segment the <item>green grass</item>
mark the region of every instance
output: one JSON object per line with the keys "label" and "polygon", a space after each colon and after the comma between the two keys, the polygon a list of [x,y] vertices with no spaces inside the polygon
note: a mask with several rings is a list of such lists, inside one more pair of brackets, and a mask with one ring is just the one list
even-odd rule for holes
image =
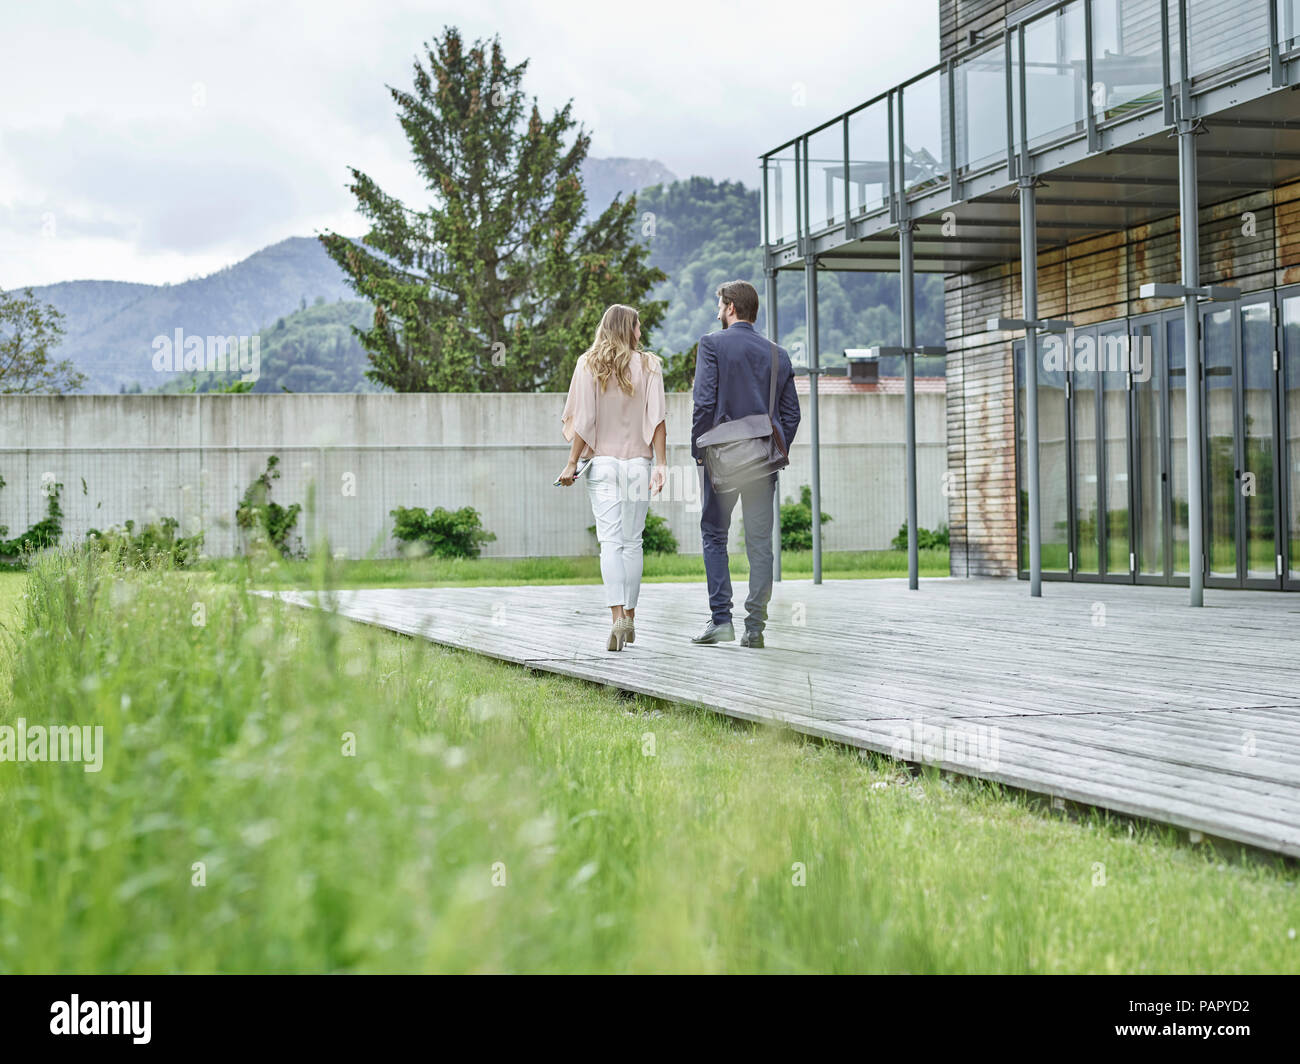
{"label": "green grass", "polygon": [[240,585],[185,573],[109,572],[100,559],[47,557],[32,570],[19,639],[12,641],[13,703],[0,707],[2,721],[102,724],[107,752],[98,775],[71,764],[0,764],[0,972],[531,971],[843,972],[1295,971],[1300,965],[1297,871],[1278,859],[1181,843],[1174,831],[1087,816],[1076,822],[990,784],[902,772],[898,765],[784,733],[515,667],[253,597]]}
{"label": "green grass", "polygon": [[[340,587],[473,586],[600,583],[599,556],[568,557],[448,559],[430,558],[362,559],[333,563],[333,578]],[[826,552],[823,556],[823,576],[828,579],[856,579],[907,576],[907,552],[886,551]],[[701,555],[646,555],[643,579],[647,582],[704,581],[706,575]],[[315,563],[303,560],[261,562],[251,570],[253,579],[264,587],[311,586]],[[787,579],[812,578],[812,552],[782,552],[782,576]],[[237,581],[251,571],[242,558],[207,561],[201,570],[227,581]],[[919,571],[921,576],[947,576],[950,568],[947,550],[918,551]],[[748,574],[748,562],[742,550],[730,556],[732,577],[743,580]]]}
{"label": "green grass", "polygon": [[[27,580],[26,572],[16,571],[0,571],[0,639],[6,633],[13,633],[22,616],[22,597],[25,591]],[[4,643],[0,641],[0,706],[6,704],[10,697],[12,688],[11,675],[12,654],[3,652]],[[0,780],[3,780],[3,768],[0,766]]]}

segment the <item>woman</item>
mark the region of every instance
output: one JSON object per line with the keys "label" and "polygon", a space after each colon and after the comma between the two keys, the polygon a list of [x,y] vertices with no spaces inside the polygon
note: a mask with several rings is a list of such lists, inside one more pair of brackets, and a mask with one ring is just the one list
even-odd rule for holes
{"label": "woman", "polygon": [[650,496],[660,493],[666,478],[666,439],[664,387],[660,360],[652,353],[641,350],[639,316],[633,307],[615,304],[606,309],[591,346],[577,361],[562,417],[564,438],[571,441],[569,460],[557,481],[566,486],[574,484],[579,459],[591,458],[584,472],[600,545],[601,572],[612,625],[606,649],[616,652],[635,639],[634,618],[643,568],[642,538]]}

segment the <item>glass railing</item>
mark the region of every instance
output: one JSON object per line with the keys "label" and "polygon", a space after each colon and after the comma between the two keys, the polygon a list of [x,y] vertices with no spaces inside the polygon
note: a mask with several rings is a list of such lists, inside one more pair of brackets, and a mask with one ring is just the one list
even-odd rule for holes
{"label": "glass railing", "polygon": [[765,175],[764,180],[767,215],[767,238],[770,243],[783,243],[795,238],[799,229],[798,208],[799,191],[797,145],[790,145],[765,159]]}
{"label": "glass railing", "polygon": [[[1023,93],[1025,103],[1025,128],[1031,149],[1082,131],[1089,102],[1086,56],[1084,0],[1075,0],[1047,14],[1026,23],[1021,34],[1014,35],[1012,43],[1013,71],[1021,76],[1020,49],[1024,46]],[[1013,92],[1014,130],[1019,134],[1021,123],[1018,107],[1021,93]]]}
{"label": "glass railing", "polygon": [[946,182],[950,173],[949,161],[951,157],[946,128],[948,75],[946,68],[939,68],[901,87],[896,96],[899,119],[899,142],[903,187],[908,194],[934,188]]}
{"label": "glass railing", "polygon": [[863,106],[847,115],[849,145],[848,152],[849,207],[852,217],[856,218],[887,208],[891,186],[890,167],[892,161],[889,154],[891,97],[882,97]]}
{"label": "glass railing", "polygon": [[1249,55],[1263,53],[1270,45],[1270,0],[1202,0],[1186,4],[1186,35],[1191,77],[1198,77],[1229,66]]}
{"label": "glass railing", "polygon": [[904,204],[994,167],[1006,166],[1010,177],[1027,154],[1053,144],[1085,136],[1092,151],[1100,148],[1099,130],[1161,107],[1170,121],[1176,97],[1234,78],[1256,60],[1268,63],[1274,87],[1282,85],[1281,55],[1300,50],[1300,0],[1063,0],[1047,9],[1015,21],[947,61],[763,156],[764,234],[768,244],[784,244],[878,215],[896,221]]}
{"label": "glass railing", "polygon": [[[1113,0],[1109,2],[1094,2],[1092,6],[1092,103],[1096,120],[1100,122],[1121,119],[1129,114],[1162,103],[1164,78],[1160,22],[1161,0]],[[1180,70],[1176,25],[1177,3],[1170,5],[1170,22],[1175,31],[1169,38],[1172,51],[1170,71]]]}
{"label": "glass railing", "polygon": [[981,169],[989,164],[1007,158],[1007,116],[1005,104],[1007,70],[1006,48],[1000,39],[995,46],[956,62],[953,67],[956,153],[958,167],[962,172]]}
{"label": "glass railing", "polygon": [[808,136],[806,141],[808,154],[808,217],[812,229],[833,227],[844,220],[845,164],[844,126],[841,120]]}
{"label": "glass railing", "polygon": [[1300,48],[1300,0],[1277,0],[1276,10],[1280,43],[1283,51],[1288,51]]}

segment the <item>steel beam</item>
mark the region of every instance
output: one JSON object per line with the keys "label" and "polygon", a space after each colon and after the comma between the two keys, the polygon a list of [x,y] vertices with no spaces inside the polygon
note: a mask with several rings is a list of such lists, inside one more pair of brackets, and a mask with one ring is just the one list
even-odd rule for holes
{"label": "steel beam", "polygon": [[[1202,607],[1204,570],[1201,441],[1201,378],[1199,350],[1197,296],[1189,291],[1183,295],[1183,313],[1185,342],[1186,432],[1188,496],[1189,604],[1194,607]],[[1199,288],[1199,222],[1195,139],[1198,123],[1180,108],[1177,129],[1179,153],[1180,201],[1179,224],[1182,284],[1189,289]]]}
{"label": "steel beam", "polygon": [[[1029,536],[1029,576],[1031,597],[1041,597],[1041,541],[1039,463],[1038,369],[1036,329],[1029,327],[1025,334],[1026,442],[1026,471]],[[1022,296],[1022,311],[1025,319],[1032,322],[1037,319],[1036,262],[1036,211],[1034,177],[1027,175],[1019,178],[1020,202]]]}
{"label": "steel beam", "polygon": [[818,411],[819,355],[817,301],[817,257],[809,255],[805,264],[805,286],[809,383],[809,407],[811,454],[811,477],[813,584],[822,583],[821,551],[819,423]]}
{"label": "steel beam", "polygon": [[915,345],[913,254],[912,230],[914,223],[905,214],[899,225],[900,311],[902,346],[904,350],[905,468],[908,569],[909,590],[917,590],[919,586],[917,515],[916,434],[915,419],[915,373],[913,349]]}

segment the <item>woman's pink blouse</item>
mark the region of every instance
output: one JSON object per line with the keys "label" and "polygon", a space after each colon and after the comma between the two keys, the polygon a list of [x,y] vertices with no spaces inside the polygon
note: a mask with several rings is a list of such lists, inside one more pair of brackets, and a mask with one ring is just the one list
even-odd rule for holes
{"label": "woman's pink blouse", "polygon": [[576,434],[588,444],[579,457],[608,456],[620,458],[653,457],[652,440],[656,428],[666,418],[666,404],[661,366],[656,356],[646,353],[644,357],[634,357],[628,370],[634,392],[628,396],[611,377],[602,392],[587,367],[585,356],[581,357],[575,367],[562,417],[564,439],[571,442]]}

